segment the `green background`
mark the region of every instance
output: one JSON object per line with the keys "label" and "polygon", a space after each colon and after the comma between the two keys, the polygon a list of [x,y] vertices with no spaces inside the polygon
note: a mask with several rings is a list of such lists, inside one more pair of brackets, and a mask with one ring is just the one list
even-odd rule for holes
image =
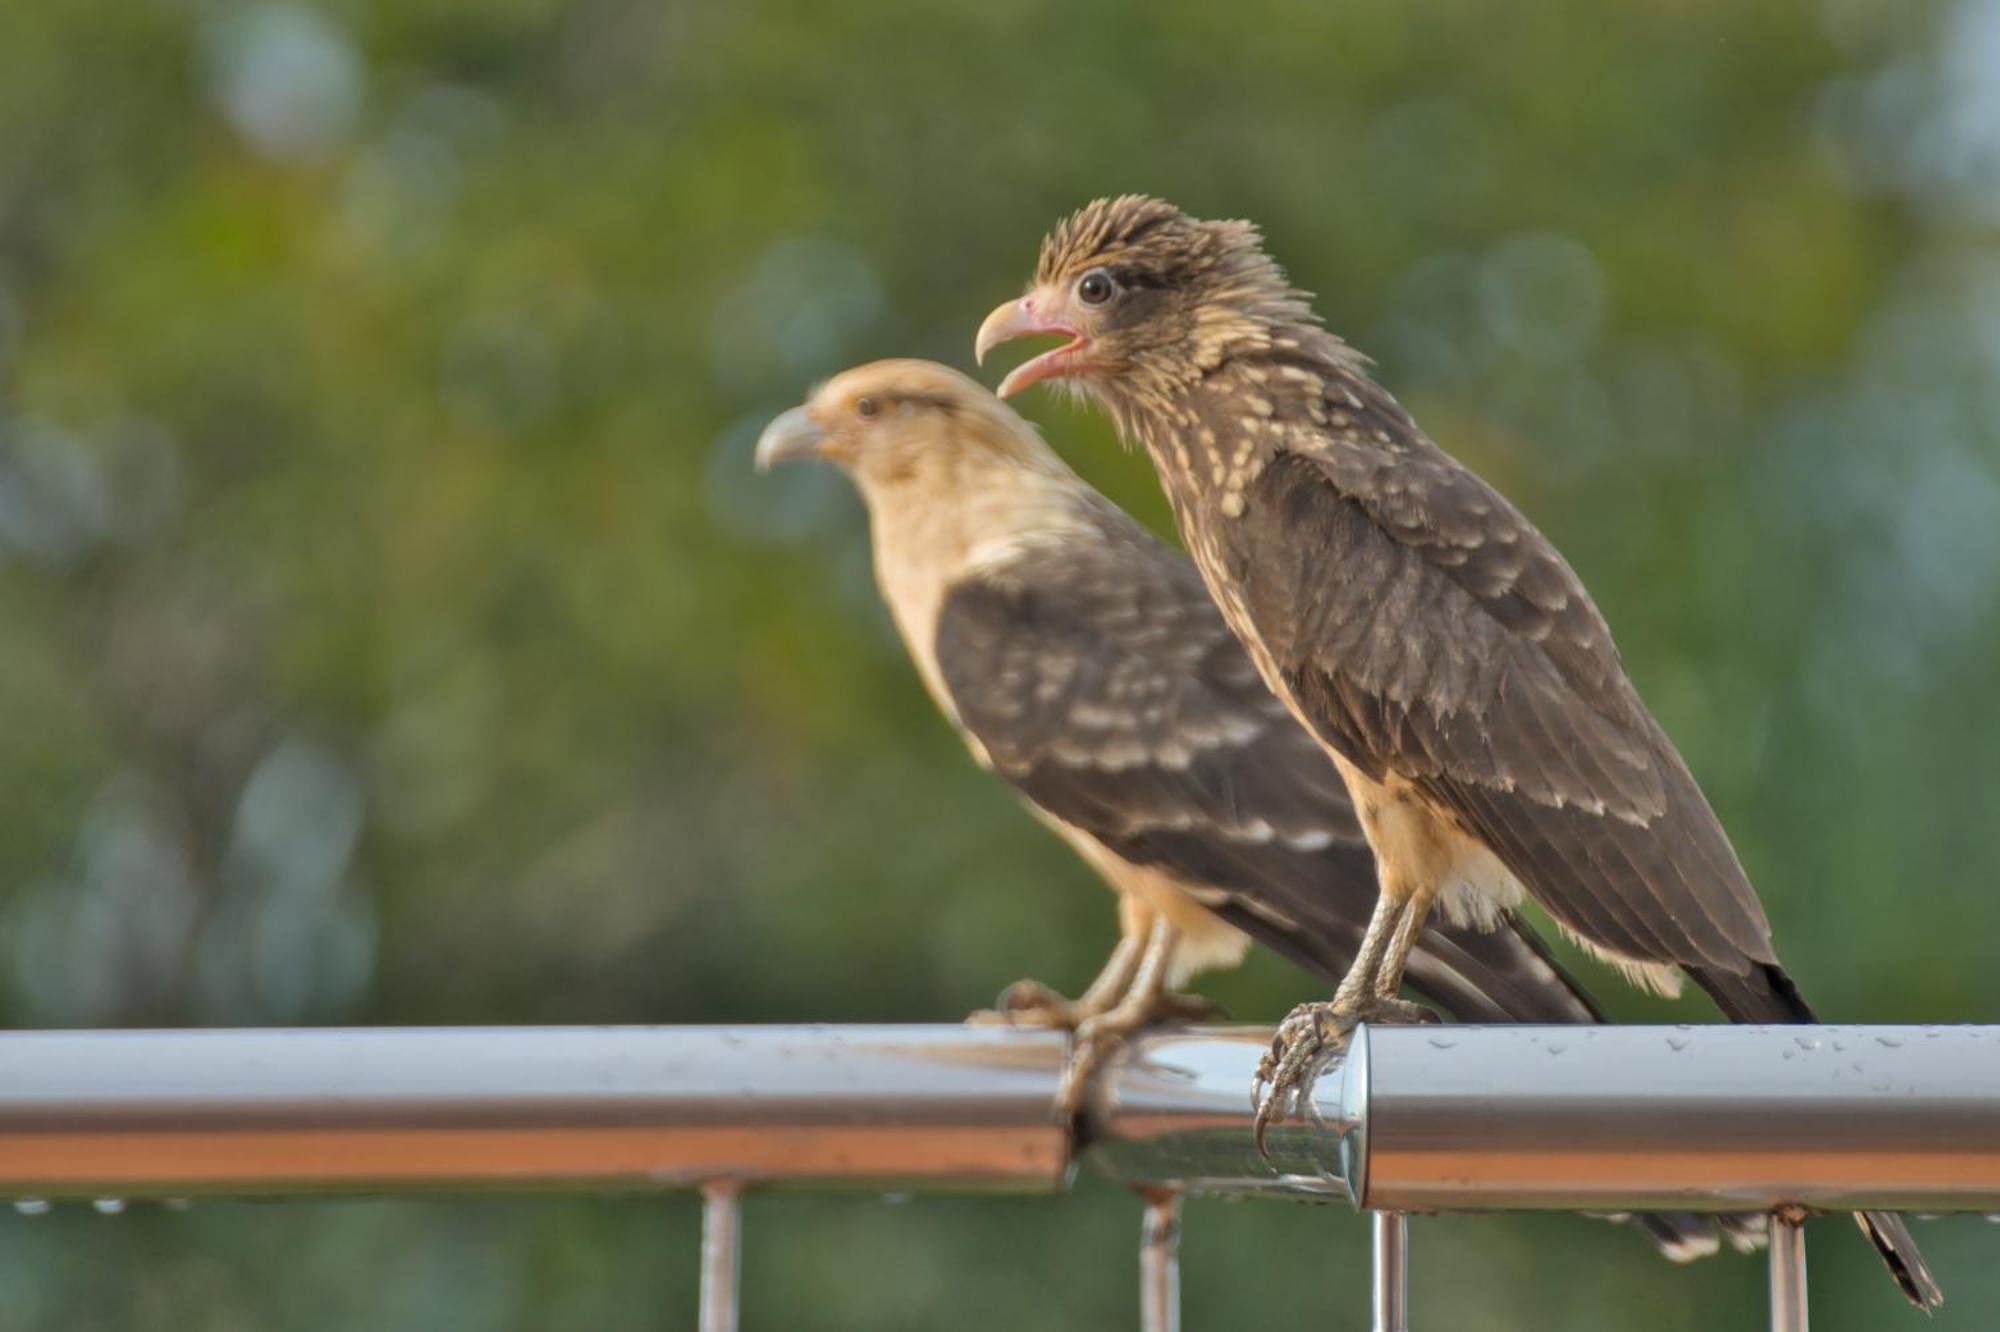
{"label": "green background", "polygon": [[[1436,437],[1504,489],[1558,541],[1598,596],[1642,689],[1701,777],[1764,897],[1790,970],[1831,1020],[1920,1021],[2000,1017],[2000,758],[2000,3],[1645,3],[654,4],[649,0],[429,0],[313,7],[173,0],[0,4],[0,1020],[17,1025],[951,1020],[1028,972],[1074,990],[1113,939],[1112,899],[965,756],[923,696],[870,589],[859,504],[823,468],[752,474],[754,432],[822,375],[882,354],[967,362],[977,320],[1024,282],[1045,227],[1093,195],[1144,189],[1206,215],[1245,215]],[[673,1199],[226,1205],[0,1217],[0,1326],[10,1329],[653,1329],[692,1322],[696,1207]],[[762,1196],[747,1205],[748,1327],[1100,1328],[1135,1325],[1133,1200],[1094,1184],[1061,1201]],[[1762,1264],[1734,1256],[1675,1270],[1626,1229],[1552,1216],[1417,1222],[1415,1314],[1423,1327],[1709,1329],[1761,1318]],[[1184,1277],[1189,1327],[1362,1325],[1365,1225],[1343,1210],[1191,1204]],[[1821,1327],[1919,1326],[1844,1222],[1814,1227],[1813,1284]],[[1990,1328],[2000,1314],[2000,1231],[1971,1218],[1917,1226],[1950,1299],[1932,1328]],[[1023,406],[1092,479],[1157,525],[1154,483],[1097,418],[1037,392]],[[1313,986],[1268,957],[1207,987],[1243,1018],[1275,1018]],[[1641,997],[1589,963],[1581,971],[1620,1017],[1713,1016]]]}

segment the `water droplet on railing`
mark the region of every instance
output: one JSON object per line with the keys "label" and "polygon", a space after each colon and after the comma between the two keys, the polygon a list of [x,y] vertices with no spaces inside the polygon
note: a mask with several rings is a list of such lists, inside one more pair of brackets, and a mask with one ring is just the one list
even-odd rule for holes
{"label": "water droplet on railing", "polygon": [[1878,1044],[1886,1048],[1899,1048],[1902,1043],[1900,1039],[1886,1035],[1878,1034],[1874,1038]]}
{"label": "water droplet on railing", "polygon": [[52,1205],[47,1198],[29,1197],[18,1199],[14,1202],[14,1208],[21,1216],[40,1216],[49,1213]]}
{"label": "water droplet on railing", "polygon": [[1559,1055],[1565,1051],[1567,1047],[1564,1043],[1555,1041],[1550,1041],[1546,1047],[1548,1053],[1553,1056]]}
{"label": "water droplet on railing", "polygon": [[1670,1036],[1666,1038],[1669,1048],[1676,1053],[1683,1051],[1692,1043],[1687,1039],[1680,1037]]}
{"label": "water droplet on railing", "polygon": [[1799,1049],[1807,1051],[1815,1051],[1819,1049],[1822,1043],[1818,1038],[1803,1036],[1799,1036],[1794,1038],[1796,1044]]}
{"label": "water droplet on railing", "polygon": [[1456,1039],[1442,1036],[1433,1036],[1428,1039],[1428,1044],[1435,1048],[1442,1050],[1455,1048],[1457,1043]]}
{"label": "water droplet on railing", "polygon": [[108,1216],[123,1214],[126,1204],[123,1199],[112,1197],[93,1199],[92,1206],[99,1214]]}

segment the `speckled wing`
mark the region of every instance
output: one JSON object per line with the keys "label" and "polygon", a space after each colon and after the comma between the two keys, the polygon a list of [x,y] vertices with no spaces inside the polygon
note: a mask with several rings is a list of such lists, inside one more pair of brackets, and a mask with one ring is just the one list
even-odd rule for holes
{"label": "speckled wing", "polygon": [[[956,583],[945,595],[936,630],[936,662],[958,719],[995,771],[1046,813],[1086,833],[1124,860],[1165,870],[1184,882],[1203,904],[1274,950],[1334,981],[1349,965],[1377,895],[1373,864],[1340,776],[1319,746],[1272,696],[1210,599],[1192,565],[1107,504],[1101,510],[1098,539],[1029,544]],[[1517,921],[1491,934],[1440,925],[1426,933],[1407,975],[1412,988],[1463,1019],[1479,1021],[1588,1021],[1596,1011]]]}
{"label": "speckled wing", "polygon": [[1369,775],[1399,774],[1486,844],[1546,908],[1584,939],[1628,960],[1684,965],[1739,1020],[1795,1020],[1806,1010],[1775,964],[1768,924],[1725,835],[1677,752],[1639,700],[1622,669],[1607,627],[1579,581],[1553,548],[1504,498],[1418,433],[1385,397],[1370,402],[1345,437],[1278,454],[1247,489],[1243,517],[1224,525],[1225,560],[1242,587],[1244,613],[1307,717],[1328,744]]}

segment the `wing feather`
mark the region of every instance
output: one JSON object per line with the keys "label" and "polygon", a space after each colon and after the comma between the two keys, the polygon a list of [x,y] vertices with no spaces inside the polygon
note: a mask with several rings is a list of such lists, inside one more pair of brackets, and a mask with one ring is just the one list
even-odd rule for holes
{"label": "wing feather", "polygon": [[[996,772],[1044,812],[1092,837],[1122,859],[1164,870],[1207,893],[1217,913],[1283,955],[1336,981],[1350,963],[1376,897],[1373,861],[1339,772],[1267,687],[1204,589],[1192,565],[1115,511],[1106,511],[1098,540],[1025,545],[1005,565],[988,565],[948,589],[937,622],[935,658],[954,712]],[[1493,1021],[1590,1021],[1597,1011],[1518,920],[1491,934],[1440,922],[1424,934],[1408,974],[1412,988],[1463,1019]]]}
{"label": "wing feather", "polygon": [[1722,830],[1684,764],[1630,686],[1604,623],[1575,576],[1550,545],[1497,493],[1420,438],[1400,443],[1393,486],[1381,458],[1355,460],[1343,450],[1280,454],[1251,485],[1243,519],[1224,528],[1249,623],[1318,735],[1364,772],[1409,779],[1486,845],[1566,926],[1601,948],[1637,961],[1674,963],[1738,974],[1774,960],[1767,921]]}

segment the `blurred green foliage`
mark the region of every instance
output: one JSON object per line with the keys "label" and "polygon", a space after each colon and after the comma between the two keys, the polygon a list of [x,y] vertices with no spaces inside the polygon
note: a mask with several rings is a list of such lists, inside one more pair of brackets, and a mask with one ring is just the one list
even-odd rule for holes
{"label": "blurred green foliage", "polygon": [[[821,376],[879,354],[966,361],[976,320],[1023,282],[1045,226],[1092,195],[1146,189],[1207,215],[1246,215],[1438,438],[1498,483],[1558,540],[1599,596],[1638,680],[1704,781],[1766,900],[1790,969],[1830,1018],[1915,1021],[1999,1015],[2000,759],[2000,4],[1410,1],[1402,4],[663,4],[648,0],[410,0],[400,5],[74,0],[0,7],[0,1000],[13,1025],[952,1019],[1026,972],[1075,988],[1114,936],[1109,897],[966,758],[922,696],[871,595],[859,507],[830,474],[751,475],[754,431]],[[0,1324],[8,1328],[653,1329],[692,1316],[695,1209],[679,1199],[70,1210],[0,1224]],[[751,1327],[1084,1328],[1132,1325],[1135,1204],[1090,1184],[1068,1201],[757,1197],[746,1233]],[[1754,1320],[1762,1270],[1739,1258],[1672,1270],[1624,1230],[1561,1216],[1419,1222],[1416,1313],[1426,1327],[1704,1329]],[[1365,1228],[1343,1212],[1195,1203],[1187,1226],[1188,1325],[1359,1325]],[[1849,1229],[1828,1222],[1813,1254],[1821,1323],[1858,1329],[1910,1318]],[[2000,1298],[1993,1232],[1968,1219],[1920,1228],[1951,1299],[1936,1328],[1990,1327]],[[1157,525],[1153,482],[1096,418],[1041,398],[1025,405],[1090,476]],[[1244,1017],[1274,1017],[1310,987],[1264,958],[1208,987]],[[1637,997],[1591,965],[1581,968],[1621,1016],[1706,1015]]]}

